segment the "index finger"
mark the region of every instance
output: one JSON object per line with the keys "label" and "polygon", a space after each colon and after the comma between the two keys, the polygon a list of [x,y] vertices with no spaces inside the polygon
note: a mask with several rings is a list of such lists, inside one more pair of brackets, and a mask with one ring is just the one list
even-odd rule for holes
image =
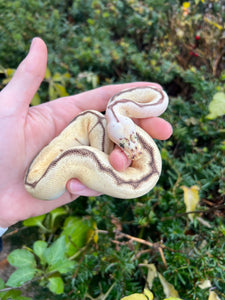
{"label": "index finger", "polygon": [[[150,86],[162,89],[162,88],[159,84],[155,83],[145,82],[131,82],[133,83],[129,83],[110,85],[101,87],[94,90],[85,92],[81,94],[76,95],[74,98],[76,104],[82,111],[87,109],[91,109],[100,111],[104,111],[109,100],[109,99],[117,93],[125,89],[144,86]],[[85,101],[83,101],[84,96],[85,97]]]}
{"label": "index finger", "polygon": [[58,135],[73,118],[81,112],[85,110],[90,110],[105,111],[108,102],[111,97],[115,94],[124,89],[141,86],[151,86],[156,87],[161,89],[161,86],[156,83],[144,82],[135,82],[131,83],[127,83],[123,84],[111,85],[101,87],[78,94],[57,99],[57,100],[45,103],[36,107],[32,107],[31,110],[36,109],[40,109],[43,113],[46,107],[49,114],[51,114],[52,120],[55,125],[55,135]]}

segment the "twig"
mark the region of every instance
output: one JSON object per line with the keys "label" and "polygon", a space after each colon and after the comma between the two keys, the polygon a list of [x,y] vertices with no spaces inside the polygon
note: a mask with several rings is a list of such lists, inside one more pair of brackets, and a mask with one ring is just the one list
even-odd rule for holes
{"label": "twig", "polygon": [[[92,296],[87,293],[88,294],[84,295],[92,300],[105,300],[111,292],[114,287],[116,283],[115,281],[110,287],[106,293],[104,295],[101,291],[101,293],[97,298],[93,298]],[[101,284],[100,287],[101,289]]]}
{"label": "twig", "polygon": [[116,231],[118,238],[123,237],[137,242],[148,246],[149,247],[154,248],[158,250],[161,257],[164,265],[166,268],[168,267],[166,261],[163,251],[163,249],[167,249],[174,252],[174,250],[167,247],[163,244],[160,242],[156,243],[152,243],[143,239],[135,237],[132,236],[121,232]]}
{"label": "twig", "polygon": [[24,227],[14,229],[13,231],[6,233],[1,237],[4,239],[21,231],[25,229],[27,229],[27,227],[26,226],[22,226]]}

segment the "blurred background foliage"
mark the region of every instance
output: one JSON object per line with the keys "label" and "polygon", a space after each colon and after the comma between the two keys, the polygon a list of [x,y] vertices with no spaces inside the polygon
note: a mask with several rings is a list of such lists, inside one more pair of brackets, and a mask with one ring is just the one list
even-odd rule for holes
{"label": "blurred background foliage", "polygon": [[[14,70],[27,53],[32,37],[39,36],[46,42],[48,49],[48,68],[42,85],[32,101],[33,105],[108,84],[136,81],[151,81],[160,83],[170,96],[170,105],[164,116],[174,126],[174,135],[167,141],[158,143],[163,157],[163,171],[159,182],[152,192],[139,199],[119,200],[104,196],[93,198],[80,198],[64,210],[21,224],[24,247],[34,258],[24,254],[29,261],[28,266],[33,268],[32,276],[23,282],[32,280],[29,289],[33,289],[32,299],[119,299],[130,294],[143,292],[145,286],[151,290],[156,300],[175,295],[167,288],[162,289],[161,276],[155,276],[153,281],[149,279],[149,265],[153,264],[182,299],[208,299],[211,291],[219,297],[210,299],[225,299],[225,225],[224,221],[225,169],[225,110],[225,6],[223,1],[195,0],[187,2],[175,0],[111,0],[70,0],[66,1],[50,0],[0,0],[0,85],[1,89],[10,79]],[[12,288],[21,285],[14,277],[7,281],[12,290],[2,291],[2,299],[22,299],[19,291]],[[60,269],[57,262],[49,258],[50,247],[59,247],[66,268]],[[24,232],[31,229],[35,231],[37,241],[29,239]],[[82,219],[82,230],[74,233],[68,224],[77,228]],[[72,254],[66,250],[77,244],[80,248]],[[6,285],[0,281],[0,289]],[[68,258],[73,267],[68,267]],[[61,238],[65,235],[65,244]]]}

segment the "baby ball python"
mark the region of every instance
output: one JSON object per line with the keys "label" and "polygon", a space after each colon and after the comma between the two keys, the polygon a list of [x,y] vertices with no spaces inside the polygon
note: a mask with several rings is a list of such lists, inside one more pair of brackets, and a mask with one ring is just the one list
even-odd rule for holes
{"label": "baby ball python", "polygon": [[[152,189],[158,181],[161,171],[161,158],[160,153],[153,139],[142,129],[133,123],[132,118],[145,118],[161,115],[166,109],[168,105],[168,96],[163,90],[153,87],[147,86],[142,86],[121,91],[112,97],[109,101],[104,115],[97,111],[91,110],[85,111],[76,116],[72,122],[54,139],[45,147],[39,152],[30,165],[25,176],[25,188],[32,196],[39,199],[48,200],[56,199],[64,193],[66,189],[66,184],[70,178],[77,178],[86,186],[101,193],[109,195],[118,198],[128,199],[138,197],[144,195]],[[109,161],[109,155],[112,151],[116,143],[127,155],[132,161],[131,165],[124,172],[119,172],[113,169]]]}

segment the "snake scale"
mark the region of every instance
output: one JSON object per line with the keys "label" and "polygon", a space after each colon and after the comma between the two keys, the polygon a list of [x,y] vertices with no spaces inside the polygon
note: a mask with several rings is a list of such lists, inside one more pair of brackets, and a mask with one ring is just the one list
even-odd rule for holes
{"label": "snake scale", "polygon": [[[25,176],[25,188],[33,197],[44,200],[51,200],[60,197],[65,191],[68,180],[72,178],[77,178],[88,187],[101,193],[109,195],[118,198],[126,199],[135,198],[143,195],[150,191],[156,184],[160,176],[162,164],[159,150],[152,138],[141,128],[136,125],[131,118],[144,118],[158,116],[162,114],[166,109],[168,105],[168,95],[161,89],[149,86],[144,86],[124,90],[118,93],[111,98],[108,103],[105,114],[92,110],[85,111],[76,116],[66,128],[46,146],[40,151],[30,164]],[[132,161],[131,165],[123,172],[119,172],[113,169],[109,161],[109,155],[112,151],[116,143],[121,148]]]}

